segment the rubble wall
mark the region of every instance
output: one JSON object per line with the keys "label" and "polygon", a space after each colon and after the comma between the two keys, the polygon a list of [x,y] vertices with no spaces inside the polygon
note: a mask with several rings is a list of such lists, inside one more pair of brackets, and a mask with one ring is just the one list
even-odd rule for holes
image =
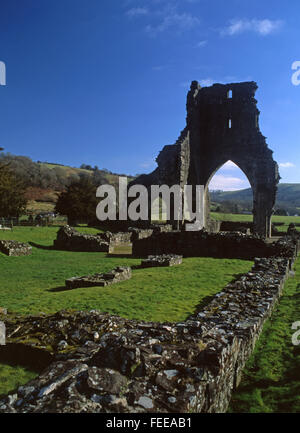
{"label": "rubble wall", "polygon": [[241,233],[228,232],[210,233],[205,231],[191,232],[184,231],[180,232],[175,232],[154,234],[146,239],[133,240],[133,256],[142,257],[150,255],[175,254],[182,255],[185,257],[198,257],[237,258],[248,259],[258,257],[267,257],[278,254],[276,253],[279,243],[275,246],[258,237]]}
{"label": "rubble wall", "polygon": [[62,250],[72,251],[91,252],[109,252],[109,242],[101,238],[101,236],[85,234],[79,232],[70,226],[66,225],[58,230],[57,234],[57,238],[54,242],[54,248]]}

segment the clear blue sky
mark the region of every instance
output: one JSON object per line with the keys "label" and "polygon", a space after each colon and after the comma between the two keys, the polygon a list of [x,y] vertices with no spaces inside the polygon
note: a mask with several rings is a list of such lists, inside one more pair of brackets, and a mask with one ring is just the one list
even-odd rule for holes
{"label": "clear blue sky", "polygon": [[[165,144],[173,144],[184,127],[186,94],[191,80],[197,80],[206,86],[214,82],[257,81],[259,86],[257,97],[261,112],[260,127],[279,165],[283,182],[300,182],[299,168],[300,164],[300,87],[291,84],[292,63],[300,59],[300,0],[93,0],[0,0],[0,60],[5,62],[7,70],[7,86],[0,86],[0,145],[12,153],[29,156],[34,160],[51,161],[77,166],[84,162],[117,172],[134,174],[151,171],[155,166],[154,159]],[[245,187],[238,171],[229,165],[219,173],[218,182],[226,189]]]}

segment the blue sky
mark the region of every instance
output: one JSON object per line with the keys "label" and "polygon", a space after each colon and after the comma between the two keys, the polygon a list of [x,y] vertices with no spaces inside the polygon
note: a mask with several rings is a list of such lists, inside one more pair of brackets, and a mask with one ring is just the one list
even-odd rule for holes
{"label": "blue sky", "polygon": [[[191,80],[198,80],[203,86],[218,82],[257,81],[259,88],[257,94],[261,130],[280,165],[281,182],[300,182],[299,168],[300,164],[300,87],[292,84],[292,63],[300,59],[299,39],[300,5],[299,0],[227,0],[0,0],[0,60],[6,64],[6,86],[0,86],[0,145],[13,154],[29,155],[34,160],[57,162],[75,166],[86,163],[117,172],[134,174],[151,171],[156,166],[154,159],[165,144],[174,144],[185,124],[185,110],[186,96]],[[232,164],[228,164],[213,179],[213,188],[238,189],[247,186],[246,180]]]}

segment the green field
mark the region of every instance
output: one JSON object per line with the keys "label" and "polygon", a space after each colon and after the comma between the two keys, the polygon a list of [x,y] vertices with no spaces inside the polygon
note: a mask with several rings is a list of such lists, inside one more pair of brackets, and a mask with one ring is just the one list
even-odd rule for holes
{"label": "green field", "polygon": [[[253,220],[253,216],[251,215],[237,214],[233,214],[221,213],[211,212],[211,217],[216,220],[220,221],[224,221],[247,222],[252,222]],[[272,218],[272,223],[284,223],[284,225],[282,226],[277,226],[276,228],[280,231],[286,232],[288,227],[290,223],[295,223],[300,224],[300,216],[297,217],[293,216],[280,216],[274,215]]]}
{"label": "green field", "polygon": [[[117,266],[134,266],[140,264],[140,260],[129,256],[110,256],[105,253],[88,253],[57,251],[51,248],[57,231],[57,227],[16,227],[13,231],[0,233],[1,239],[12,239],[33,243],[32,256],[14,257],[0,255],[1,272],[0,279],[0,305],[12,312],[27,314],[43,312],[52,313],[62,309],[97,309],[129,318],[158,321],[178,321],[183,320],[193,313],[197,305],[218,292],[238,275],[248,271],[252,265],[251,261],[205,258],[185,258],[181,266],[166,268],[134,269],[132,279],[113,286],[84,288],[65,290],[65,279],[76,276],[108,271]],[[98,229],[83,228],[82,232],[97,233]]]}
{"label": "green field", "polygon": [[285,286],[284,293],[278,305],[271,318],[266,322],[261,335],[256,345],[254,353],[247,363],[243,375],[242,381],[238,389],[233,395],[229,412],[238,413],[242,412],[253,413],[278,413],[283,412],[300,413],[300,345],[296,346],[292,345],[292,335],[296,331],[291,329],[292,324],[300,320],[300,295],[299,291],[300,285],[300,257],[295,264],[295,277],[288,280]]}

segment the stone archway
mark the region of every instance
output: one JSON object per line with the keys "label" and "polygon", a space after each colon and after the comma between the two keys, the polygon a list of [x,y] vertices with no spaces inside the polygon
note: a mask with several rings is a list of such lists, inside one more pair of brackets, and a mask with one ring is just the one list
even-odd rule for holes
{"label": "stone archway", "polygon": [[[246,197],[244,205],[246,205],[248,211],[253,211],[253,189],[252,185],[250,181],[244,172],[238,164],[231,160],[227,160],[226,162],[217,167],[215,171],[211,174],[205,187],[205,193],[207,189],[209,195],[209,199],[211,199],[211,192],[221,190],[223,182],[225,181],[225,187],[224,191],[229,191],[236,190],[240,189],[251,190],[251,198]],[[227,176],[224,176],[224,171],[223,171],[228,163],[231,164],[228,166],[229,170],[229,175],[228,180],[232,186],[236,182],[236,188],[226,185]],[[224,177],[225,178],[221,180],[217,180],[218,176]],[[237,169],[241,177],[237,178]],[[214,179],[218,183],[214,186]],[[238,204],[234,207],[238,210]],[[235,170],[233,175],[232,170]],[[228,201],[225,198],[224,201]],[[229,199],[230,203],[232,201]]]}
{"label": "stone archway", "polygon": [[[148,175],[141,176],[133,181],[148,186],[152,184],[169,185],[180,184],[182,188],[187,184],[192,185],[203,185],[207,187],[210,179],[217,170],[221,166],[229,160],[233,161],[246,175],[251,185],[253,193],[253,212],[254,232],[268,238],[271,234],[271,218],[276,197],[277,187],[280,178],[277,163],[273,160],[272,151],[268,148],[265,137],[261,133],[259,127],[259,113],[254,96],[258,85],[254,82],[235,83],[223,85],[219,84],[202,88],[197,81],[193,81],[187,96],[187,124],[176,143],[172,145],[165,146],[158,156],[157,161],[158,165],[157,169]],[[209,195],[206,187],[205,203],[205,216],[204,227],[209,228]]]}

